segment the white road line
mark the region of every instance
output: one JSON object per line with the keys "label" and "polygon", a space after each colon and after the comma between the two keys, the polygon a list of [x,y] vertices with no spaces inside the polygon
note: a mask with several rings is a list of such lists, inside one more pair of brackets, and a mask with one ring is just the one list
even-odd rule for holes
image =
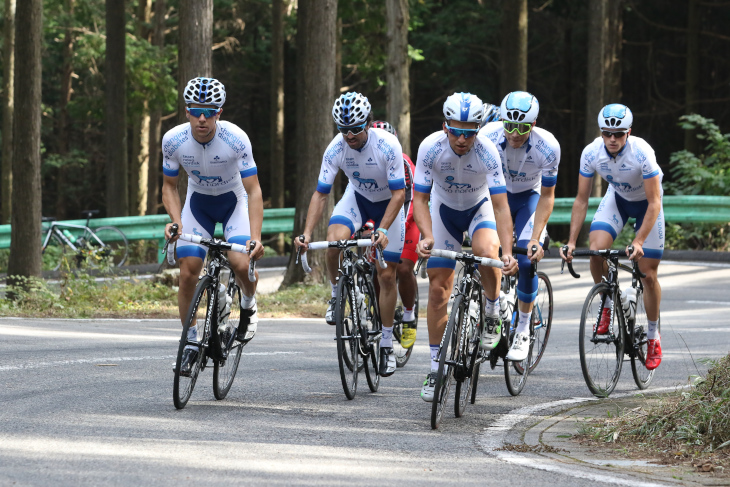
{"label": "white road line", "polygon": [[[552,408],[563,407],[583,402],[599,400],[595,398],[572,398],[515,409],[504,415],[491,426],[485,429],[476,440],[486,453],[502,461],[525,467],[562,474],[570,477],[602,482],[615,485],[643,487],[660,487],[666,484],[643,482],[634,478],[628,479],[592,472],[589,467],[581,468],[559,465],[552,461],[532,455],[529,457],[509,451],[497,450],[506,444],[507,433],[517,424],[523,420],[536,417],[535,413]],[[663,392],[676,390],[682,387],[665,387],[653,389],[647,392]],[[617,398],[633,396],[637,393],[631,393],[617,394],[610,397]]]}
{"label": "white road line", "polygon": [[721,301],[699,300],[687,300],[686,303],[697,304],[709,304],[713,305],[730,306],[730,302],[725,301]]}

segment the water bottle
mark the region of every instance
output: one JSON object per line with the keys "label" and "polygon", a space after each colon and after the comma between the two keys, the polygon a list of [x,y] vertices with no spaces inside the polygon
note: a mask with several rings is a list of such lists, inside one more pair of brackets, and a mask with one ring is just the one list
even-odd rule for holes
{"label": "water bottle", "polygon": [[228,296],[226,292],[226,288],[223,283],[219,283],[218,298],[219,331],[224,332],[227,325],[228,319],[229,314],[230,316],[230,311],[232,300],[231,296]]}
{"label": "water bottle", "polygon": [[636,290],[633,286],[621,292],[621,302],[623,311],[626,318],[628,320],[634,319],[635,315],[636,303]]}
{"label": "water bottle", "polygon": [[503,323],[511,322],[508,311],[508,296],[503,292],[505,291],[500,291],[499,299],[500,313],[500,317]]}
{"label": "water bottle", "polygon": [[479,306],[477,301],[476,300],[472,300],[469,305],[469,315],[471,322],[473,326],[477,326],[477,325],[479,321]]}
{"label": "water bottle", "polygon": [[62,232],[65,237],[72,243],[75,243],[76,241],[76,237],[74,237],[72,233],[68,230],[67,229],[63,229]]}
{"label": "water bottle", "polygon": [[360,320],[363,324],[367,322],[367,312],[364,300],[365,297],[363,292],[358,288],[356,297],[357,303],[357,309],[359,310]]}

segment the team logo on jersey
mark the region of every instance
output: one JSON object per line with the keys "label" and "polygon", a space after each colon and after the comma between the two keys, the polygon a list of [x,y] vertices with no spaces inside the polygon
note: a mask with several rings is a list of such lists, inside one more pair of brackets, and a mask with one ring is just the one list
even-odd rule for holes
{"label": "team logo on jersey", "polygon": [[453,176],[449,176],[445,178],[445,182],[449,185],[448,189],[458,189],[456,190],[464,189],[468,189],[472,187],[471,184],[465,183],[461,183],[454,181],[454,177]]}
{"label": "team logo on jersey", "polygon": [[195,170],[191,172],[194,176],[198,178],[198,183],[202,183],[205,182],[207,183],[212,182],[217,182],[222,183],[223,181],[221,176],[208,176],[202,175],[201,176],[200,171]]}
{"label": "team logo on jersey", "polygon": [[234,225],[229,225],[225,230],[226,233],[229,233],[237,229],[237,227],[232,226]]}
{"label": "team logo on jersey", "polygon": [[524,172],[520,172],[513,170],[509,170],[509,172],[510,176],[514,178],[515,177],[526,178],[526,173]]}
{"label": "team logo on jersey", "polygon": [[613,222],[618,225],[619,223],[619,221],[616,214],[613,214],[612,219]]}
{"label": "team logo on jersey", "polygon": [[198,229],[194,227],[193,230],[193,234],[199,236],[203,236],[203,233],[199,231],[198,230]]}
{"label": "team logo on jersey", "polygon": [[611,170],[608,164],[609,163],[603,162],[601,164],[600,162],[599,169],[602,171],[607,172],[611,172]]}
{"label": "team logo on jersey", "polygon": [[377,166],[377,162],[373,161],[373,159],[369,157],[366,163],[367,166]]}
{"label": "team logo on jersey", "polygon": [[471,166],[473,165],[469,164],[465,167],[470,169],[473,167]]}
{"label": "team logo on jersey", "polygon": [[355,212],[354,208],[351,208],[349,212],[353,217],[357,217],[357,213]]}
{"label": "team logo on jersey", "polygon": [[376,179],[365,178],[361,178],[359,171],[353,172],[353,177],[358,183],[358,188],[369,189],[378,189],[378,185]]}
{"label": "team logo on jersey", "polygon": [[455,245],[448,242],[450,241],[446,240],[445,241],[445,249],[448,250],[455,250]]}
{"label": "team logo on jersey", "polygon": [[200,164],[199,162],[195,161],[195,157],[191,155],[182,155],[181,160],[182,158],[182,164],[185,166],[199,166]]}
{"label": "team logo on jersey", "polygon": [[606,180],[617,189],[622,189],[620,190],[628,191],[632,190],[632,186],[627,182],[618,182],[613,180],[613,176],[609,174],[610,175],[606,175]]}
{"label": "team logo on jersey", "polygon": [[619,171],[631,171],[632,168],[627,166],[625,163],[623,163],[620,168]]}
{"label": "team logo on jersey", "polygon": [[426,170],[425,173],[426,175],[430,175],[431,174],[429,170]]}
{"label": "team logo on jersey", "polygon": [[346,166],[349,167],[353,167],[358,166],[358,165],[354,158],[348,157],[345,160]]}

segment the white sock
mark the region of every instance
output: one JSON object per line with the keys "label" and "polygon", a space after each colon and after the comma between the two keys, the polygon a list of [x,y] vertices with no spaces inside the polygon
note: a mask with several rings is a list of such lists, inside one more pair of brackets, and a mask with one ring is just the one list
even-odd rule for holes
{"label": "white sock", "polygon": [[337,288],[335,284],[332,284],[330,281],[331,289],[331,296],[332,298],[336,297],[336,288]]}
{"label": "white sock", "polygon": [[254,305],[256,301],[255,296],[250,296],[252,297],[246,296],[242,291],[241,296],[242,294],[241,303],[241,308],[244,309],[251,309]]}
{"label": "white sock", "polygon": [[611,297],[606,297],[604,307],[605,308],[610,310],[613,302]]}
{"label": "white sock", "polygon": [[498,317],[499,309],[499,295],[496,300],[492,301],[492,300],[486,297],[484,307],[486,317]]}
{"label": "white sock", "polygon": [[648,320],[648,323],[647,338],[651,340],[654,339],[659,339],[660,337],[659,331],[658,328],[658,321],[654,321]]}
{"label": "white sock", "polygon": [[402,320],[405,322],[413,321],[415,318],[414,309],[415,307],[409,309],[408,308],[404,308],[404,314]]}
{"label": "white sock", "polygon": [[435,345],[431,344],[430,346],[431,366],[431,371],[435,371],[434,372],[438,370],[438,359],[439,345]]}
{"label": "white sock", "polygon": [[520,310],[519,312],[519,316],[516,330],[515,332],[516,334],[521,333],[529,334],[529,320],[532,312],[524,312]]}
{"label": "white sock", "polygon": [[382,331],[382,335],[380,343],[380,347],[392,347],[392,339],[393,327],[387,327],[383,326]]}

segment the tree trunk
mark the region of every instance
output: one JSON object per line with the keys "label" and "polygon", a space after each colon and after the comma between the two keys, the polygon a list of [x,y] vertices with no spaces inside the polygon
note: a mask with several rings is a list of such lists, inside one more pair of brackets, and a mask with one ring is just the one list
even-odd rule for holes
{"label": "tree trunk", "polygon": [[621,67],[623,32],[623,20],[624,0],[611,0],[606,6],[608,23],[605,50],[606,60],[606,64],[604,84],[604,104],[613,103],[618,103],[622,98],[622,90],[621,81],[622,71]]}
{"label": "tree trunk", "polygon": [[[129,187],[130,209],[132,215],[145,215],[147,208],[149,153],[150,118],[149,102],[146,98],[142,105],[141,113],[134,117],[132,132],[132,156],[130,162],[130,183]],[[151,4],[146,0],[140,0],[138,5],[135,31],[138,38],[147,40],[149,32],[148,25],[151,18]]]}
{"label": "tree trunk", "polygon": [[106,0],[106,61],[105,66],[106,92],[106,187],[107,217],[129,215],[127,141],[125,67],[126,36],[125,29],[125,0]]}
{"label": "tree trunk", "polygon": [[[700,71],[700,24],[701,18],[699,10],[699,2],[696,0],[689,0],[688,5],[687,61],[686,66],[685,114],[689,114],[696,113],[699,89]],[[685,136],[684,145],[685,150],[689,151],[695,154],[698,152],[699,145],[695,130],[687,130],[683,132]]]}
{"label": "tree trunk", "polygon": [[[284,162],[285,157],[284,120],[284,38],[283,30],[284,26],[284,13],[287,8],[289,0],[272,0],[272,48],[271,87],[271,167],[270,184],[271,208],[284,208],[285,189]],[[284,234],[280,234],[275,244],[277,253],[283,254],[285,245]]]}
{"label": "tree trunk", "polygon": [[[588,9],[588,33],[587,83],[586,98],[585,136],[585,145],[592,142],[600,133],[596,120],[599,112],[604,105],[606,56],[606,44],[608,20],[607,15],[607,0],[589,0]],[[592,196],[602,196],[602,178],[594,176]]]}
{"label": "tree trunk", "polygon": [[[41,276],[41,199],[41,83],[42,75],[41,48],[43,40],[42,23],[42,0],[23,0],[17,4],[16,19],[16,28],[18,32],[23,32],[23,36],[18,38],[15,51],[15,112],[13,145],[13,172],[24,176],[15,179],[12,199],[11,238],[8,276]],[[23,283],[9,277],[8,284]]]}
{"label": "tree trunk", "polygon": [[[148,181],[147,206],[146,214],[157,214],[160,203],[160,181],[159,183],[160,165],[161,123],[162,115],[161,108],[155,106],[150,113],[149,148]],[[161,50],[164,46],[166,7],[165,0],[155,0],[153,40],[153,45],[157,47]]]}
{"label": "tree trunk", "polygon": [[386,82],[387,107],[386,111],[388,121],[395,126],[404,152],[410,155],[410,93],[409,74],[410,60],[408,54],[408,35],[409,13],[407,0],[386,0],[387,36],[388,40]]}
{"label": "tree trunk", "polygon": [[527,0],[502,0],[503,19],[501,25],[500,70],[500,88],[502,93],[506,94],[513,91],[527,90],[528,35],[528,11]]}
{"label": "tree trunk", "polygon": [[[343,28],[342,19],[338,14],[336,30],[336,44],[335,67],[335,98],[341,95],[343,91],[342,68],[342,50]],[[332,194],[335,201],[339,201],[343,195],[347,184],[347,179],[343,172],[339,171],[336,177],[332,189]]]}
{"label": "tree trunk", "polygon": [[[67,28],[64,37],[63,52],[62,56],[63,62],[59,114],[57,121],[58,154],[65,157],[69,152],[69,120],[68,105],[71,99],[72,91],[73,67],[73,51],[75,35],[71,28]],[[68,218],[67,195],[68,189],[66,179],[68,169],[63,165],[58,168],[56,180],[56,202],[54,214],[60,221]],[[69,18],[73,18],[74,0],[66,0],[66,8]]]}
{"label": "tree trunk", "polygon": [[4,98],[3,103],[2,138],[2,159],[0,191],[0,224],[6,224],[10,222],[11,216],[12,186],[13,134],[14,95],[15,25],[16,0],[5,0],[4,7],[3,85]]}
{"label": "tree trunk", "polygon": [[[337,6],[337,0],[299,0],[299,9],[297,43],[297,78],[299,82],[297,121],[297,178],[300,183],[297,189],[295,224],[294,235],[300,235],[303,229],[309,204],[319,173],[323,153],[333,136],[333,131],[325,128],[332,127],[331,108],[335,98],[335,69]],[[325,282],[326,274],[324,251],[314,251],[308,257],[310,264],[315,271],[314,280]],[[321,219],[311,237],[315,240],[320,240],[326,237],[327,224],[333,208],[331,196]],[[303,281],[304,275],[301,266],[294,263],[293,254],[283,281],[284,286]]]}
{"label": "tree trunk", "polygon": [[[179,15],[178,88],[179,97],[178,108],[178,119],[180,124],[188,121],[185,115],[185,104],[182,95],[187,82],[194,77],[203,76],[208,77],[212,76],[212,53],[213,15],[213,0],[180,0],[179,9]],[[188,177],[186,171],[180,171],[178,186],[180,197],[183,203],[186,198]]]}

